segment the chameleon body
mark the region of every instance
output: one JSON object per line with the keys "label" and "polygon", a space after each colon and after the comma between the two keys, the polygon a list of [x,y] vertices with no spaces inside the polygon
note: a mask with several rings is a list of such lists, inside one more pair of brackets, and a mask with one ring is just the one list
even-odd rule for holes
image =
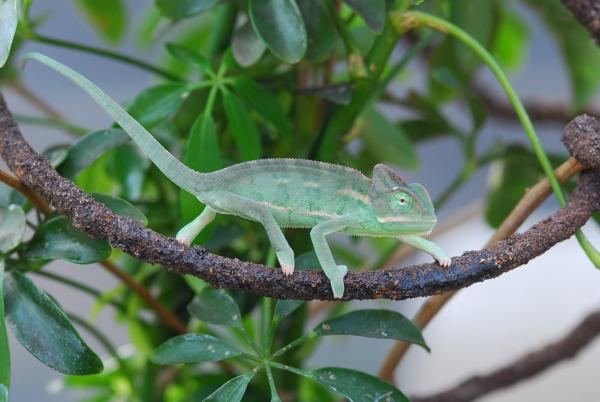
{"label": "chameleon body", "polygon": [[33,54],[27,57],[38,60],[63,74],[84,89],[131,137],[142,150],[172,182],[198,198],[206,207],[199,216],[180,230],[176,236],[179,241],[189,244],[215,217],[217,213],[235,215],[258,222],[263,226],[274,249],[284,274],[291,275],[294,271],[294,253],[285,238],[281,228],[292,227],[309,228],[315,251],[326,276],[330,280],[334,297],[341,298],[344,292],[343,279],[347,272],[347,266],[336,264],[326,238],[329,233],[340,232],[350,235],[395,237],[430,254],[443,266],[448,266],[451,260],[436,244],[420,237],[429,233],[437,223],[431,200],[425,188],[418,183],[408,184],[390,168],[382,164],[375,165],[371,180],[357,170],[339,165],[302,159],[266,159],[241,163],[210,173],[200,173],[189,168],[174,157],[144,128],[114,101],[87,79],[69,68],[43,55]]}

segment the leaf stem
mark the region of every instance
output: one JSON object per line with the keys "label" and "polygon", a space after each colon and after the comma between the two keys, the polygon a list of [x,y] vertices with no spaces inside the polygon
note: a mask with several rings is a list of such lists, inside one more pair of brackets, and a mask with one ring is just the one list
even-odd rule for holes
{"label": "leaf stem", "polygon": [[[488,66],[505,92],[517,115],[522,125],[542,168],[561,207],[566,204],[566,198],[549,160],[541,144],[530,119],[523,105],[507,77],[495,60],[487,50],[466,32],[457,26],[440,18],[418,11],[398,11],[390,13],[392,24],[400,34],[419,26],[426,26],[436,30],[450,34],[458,39],[473,50]],[[578,231],[576,236],[582,248],[590,260],[596,267],[600,269],[600,254],[585,237],[582,232]]]}
{"label": "leaf stem", "polygon": [[295,347],[303,342],[316,336],[316,333],[313,331],[311,331],[306,334],[301,336],[295,340],[289,343],[281,348],[272,355],[272,359],[280,356],[284,354],[291,349]]}
{"label": "leaf stem", "polygon": [[295,374],[303,376],[310,377],[312,376],[312,371],[286,365],[278,363],[273,361],[269,361],[267,364],[270,366],[283,370],[291,372]]}
{"label": "leaf stem", "polygon": [[180,77],[159,67],[138,59],[119,53],[109,50],[95,47],[74,42],[50,37],[36,33],[31,36],[30,39],[41,43],[80,51],[100,56],[102,56],[128,64],[135,66],[163,77],[169,80],[176,81],[182,80]]}
{"label": "leaf stem", "polygon": [[48,127],[56,128],[64,130],[71,134],[76,136],[80,136],[90,131],[90,130],[68,122],[52,118],[36,117],[38,116],[19,115],[15,114],[14,117],[17,123]]}
{"label": "leaf stem", "polygon": [[269,362],[265,362],[265,364],[264,365],[268,380],[271,393],[271,402],[281,402],[281,400],[279,396],[278,395],[276,387],[271,369]]}

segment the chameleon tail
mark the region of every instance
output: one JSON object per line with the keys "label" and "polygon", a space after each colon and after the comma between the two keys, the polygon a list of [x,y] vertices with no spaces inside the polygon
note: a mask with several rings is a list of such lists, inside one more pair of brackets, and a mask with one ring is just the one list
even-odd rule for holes
{"label": "chameleon tail", "polygon": [[53,69],[76,84],[95,100],[104,111],[114,119],[135,142],[149,159],[176,185],[194,195],[198,195],[210,187],[212,181],[212,173],[201,173],[191,169],[182,163],[167,150],[138,122],[130,115],[116,102],[89,80],[70,68],[51,58],[39,53],[33,52],[27,54],[24,58],[24,63],[32,59],[40,62]]}

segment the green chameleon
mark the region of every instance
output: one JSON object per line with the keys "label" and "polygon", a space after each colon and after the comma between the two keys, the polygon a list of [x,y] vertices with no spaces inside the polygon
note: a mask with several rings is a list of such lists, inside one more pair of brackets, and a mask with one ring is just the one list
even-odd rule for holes
{"label": "green chameleon", "polygon": [[408,184],[390,168],[382,164],[375,165],[371,180],[355,169],[328,163],[298,159],[267,159],[240,163],[212,173],[200,173],[189,168],[174,157],[146,130],[114,101],[87,79],[64,65],[41,54],[33,53],[25,58],[38,60],[62,74],[84,89],[129,135],[142,150],[173,183],[197,197],[206,207],[200,215],[181,229],[175,238],[188,245],[219,213],[239,216],[262,224],[275,251],[284,275],[291,275],[294,271],[294,253],[285,238],[281,227],[311,228],[310,234],[316,254],[325,274],[330,281],[334,297],[341,298],[344,292],[344,277],[348,271],[346,266],[336,264],[326,239],[327,235],[335,232],[363,236],[393,237],[429,253],[443,266],[449,266],[452,262],[440,247],[420,236],[429,234],[437,222],[429,194],[423,186],[416,183]]}

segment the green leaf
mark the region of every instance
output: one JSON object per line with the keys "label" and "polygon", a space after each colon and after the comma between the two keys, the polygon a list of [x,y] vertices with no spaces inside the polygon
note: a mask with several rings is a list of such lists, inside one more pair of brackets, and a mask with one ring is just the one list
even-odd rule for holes
{"label": "green leaf", "polygon": [[189,88],[187,83],[178,82],[158,85],[147,89],[141,92],[134,100],[128,110],[132,117],[134,118],[148,130],[171,116],[178,109],[189,94]]}
{"label": "green leaf", "polygon": [[212,70],[210,63],[206,58],[195,51],[188,47],[173,43],[167,43],[166,47],[170,55],[185,64],[198,68],[205,73],[209,73],[213,71]]}
{"label": "green leaf", "polygon": [[524,147],[518,146],[511,146],[505,152],[506,156],[499,161],[493,164],[489,176],[489,187],[485,215],[487,222],[493,227],[498,227],[510,213],[525,193],[527,188],[531,187],[543,176],[536,157]]}
{"label": "green leaf", "polygon": [[[496,8],[494,2],[488,1],[454,0],[451,3],[450,20],[467,32],[482,45],[487,48],[490,43],[495,25]],[[477,54],[462,42],[452,37],[451,41],[454,54],[460,66],[468,73],[472,71],[483,63]]]}
{"label": "green leaf", "polygon": [[200,320],[209,323],[219,325],[238,327],[242,327],[241,318],[241,314],[238,306],[231,296],[225,291],[221,289],[206,288],[205,290],[192,300],[188,307],[188,311],[191,315]]}
{"label": "green leaf", "polygon": [[157,7],[163,15],[174,20],[178,20],[190,17],[203,12],[213,7],[219,0],[156,0],[156,5]]}
{"label": "green leaf", "polygon": [[213,336],[201,334],[186,334],[171,338],[158,347],[151,359],[155,364],[168,365],[183,363],[197,363],[201,362],[222,360],[240,355],[240,352],[221,339]]}
{"label": "green leaf", "polygon": [[430,140],[448,135],[450,130],[448,128],[445,124],[441,124],[435,120],[416,118],[418,119],[411,119],[402,121],[398,125],[402,131],[406,133],[412,143]]}
{"label": "green leaf", "polygon": [[65,374],[95,374],[103,371],[103,365],[100,359],[88,346],[79,335],[63,311],[55,302],[24,275],[13,271],[6,275],[4,286],[7,322],[16,338],[27,350],[44,364],[53,369]]}
{"label": "green leaf", "polygon": [[11,368],[11,360],[8,336],[5,324],[4,293],[3,288],[4,277],[5,273],[4,268],[5,264],[3,259],[0,259],[0,402],[8,402],[8,390],[10,386]]}
{"label": "green leaf", "polygon": [[[190,131],[185,153],[184,158],[184,163],[189,167],[198,171],[208,172],[218,170],[221,166],[221,153],[217,138],[215,125],[210,114],[202,113],[196,119]],[[183,221],[187,223],[200,214],[202,207],[197,198],[181,189],[180,202]]]}
{"label": "green leaf", "polygon": [[305,90],[304,93],[317,95],[334,103],[340,105],[347,105],[351,102],[352,98],[352,84],[348,83],[341,83],[337,84],[313,89]]}
{"label": "green leaf", "polygon": [[62,216],[58,216],[43,223],[38,229],[31,240],[25,246],[25,255],[32,260],[37,261],[43,260],[60,259],[66,260],[78,264],[88,264],[104,260],[110,256],[111,252],[110,245],[105,240],[92,238],[72,227],[66,217]]}
{"label": "green leaf", "polygon": [[232,53],[237,63],[244,67],[248,67],[256,63],[261,57],[266,49],[266,45],[264,43],[257,35],[249,21],[235,30],[232,42]]}
{"label": "green leaf", "polygon": [[26,218],[23,209],[17,205],[12,204],[6,209],[2,209],[3,215],[2,213],[0,224],[0,253],[5,253],[17,247],[22,242],[26,224]]}
{"label": "green leaf", "polygon": [[360,129],[360,136],[364,143],[365,148],[371,153],[378,157],[382,161],[389,162],[407,168],[415,169],[419,164],[417,154],[406,134],[401,128],[396,126],[390,122],[381,114],[371,107],[363,113],[364,120]]}
{"label": "green leaf", "polygon": [[104,0],[100,1],[94,0],[76,0],[76,3],[85,15],[102,36],[106,40],[110,42],[116,42],[121,39],[125,31],[126,23],[127,19],[125,6],[121,0]]}
{"label": "green leaf", "polygon": [[223,104],[228,122],[233,133],[241,158],[245,161],[259,159],[262,153],[262,148],[260,135],[256,126],[245,106],[236,95],[229,91],[222,91],[223,100]]}
{"label": "green leaf", "polygon": [[345,3],[353,9],[356,13],[362,17],[369,27],[377,33],[381,33],[385,25],[386,13],[386,9],[385,0],[344,0]]}
{"label": "green leaf", "polygon": [[144,182],[146,178],[147,171],[150,165],[149,160],[142,153],[140,149],[132,144],[125,144],[120,147],[111,155],[110,166],[111,171],[120,183],[122,193],[126,198],[134,200],[139,200],[142,194]]}
{"label": "green leaf", "polygon": [[234,87],[237,94],[243,99],[247,106],[255,111],[261,117],[272,125],[281,135],[291,135],[292,130],[285,112],[277,101],[276,95],[261,87],[253,81],[241,75],[235,78]]}
{"label": "green leaf", "polygon": [[47,149],[42,152],[43,156],[47,158],[50,163],[52,167],[56,168],[64,162],[68,156],[68,146],[60,144],[51,147]]}
{"label": "green leaf", "polygon": [[121,198],[103,194],[97,193],[91,193],[92,197],[96,200],[106,205],[109,209],[118,214],[122,216],[129,217],[143,224],[143,225],[147,225],[148,221],[147,217],[137,208],[127,201]]}
{"label": "green leaf", "polygon": [[58,170],[61,175],[67,178],[73,178],[86,167],[108,151],[129,141],[128,135],[121,129],[105,129],[89,133],[72,144],[68,151],[67,159],[59,166]]}
{"label": "green leaf", "polygon": [[316,62],[322,62],[332,55],[336,47],[336,42],[338,39],[338,33],[335,27],[335,23],[326,5],[323,0],[297,0],[297,2],[306,25],[307,37],[307,44],[306,59]]}
{"label": "green leaf", "polygon": [[17,26],[18,20],[17,0],[6,0],[0,4],[0,68],[4,66],[9,56],[10,50]]}
{"label": "green leaf", "polygon": [[420,329],[411,321],[400,313],[391,310],[375,309],[366,309],[362,310],[356,310],[323,322],[316,327],[314,331],[318,336],[337,335],[350,335],[374,338],[402,340],[408,342],[417,344],[428,350],[429,349],[424,340]]}
{"label": "green leaf", "polygon": [[307,36],[304,21],[297,5],[294,0],[250,0],[249,5],[249,13],[252,24],[257,34],[265,43],[268,48],[277,56],[289,63],[295,63],[301,60],[305,55],[307,48]]}
{"label": "green leaf", "polygon": [[495,59],[507,70],[517,70],[521,65],[526,56],[529,32],[528,25],[519,14],[503,3],[502,3],[497,24],[497,28],[492,43],[491,51]]}
{"label": "green leaf", "polygon": [[584,107],[595,94],[600,83],[600,75],[597,68],[600,64],[600,49],[596,47],[589,34],[565,7],[557,0],[529,0],[525,3],[538,12],[547,26],[553,34],[562,52],[564,61],[568,68],[571,84],[571,88],[575,111]]}
{"label": "green leaf", "polygon": [[217,402],[237,402],[241,401],[248,385],[256,372],[252,371],[245,374],[235,377],[228,381],[210,395],[203,400],[203,402],[208,402],[212,401]]}
{"label": "green leaf", "polygon": [[326,386],[332,390],[345,396],[352,402],[371,402],[375,401],[398,402],[409,402],[408,398],[392,385],[376,377],[363,372],[344,368],[331,367],[327,367],[312,371],[310,378],[317,382]]}

